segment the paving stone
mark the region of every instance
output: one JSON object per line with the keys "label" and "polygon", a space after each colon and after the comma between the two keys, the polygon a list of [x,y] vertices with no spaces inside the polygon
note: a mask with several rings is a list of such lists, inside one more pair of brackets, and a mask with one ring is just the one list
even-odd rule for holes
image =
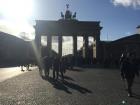
{"label": "paving stone", "polygon": [[39,74],[38,69],[28,72],[5,81],[0,83],[0,105],[121,105],[121,102],[126,102],[126,105],[140,105],[140,79],[136,78],[133,89],[133,93],[137,94],[136,96],[131,98],[127,97],[127,93],[124,88],[124,83],[125,82],[121,81],[120,74],[119,70],[111,69],[100,69],[94,68],[90,69],[84,68],[77,68],[80,70],[68,70],[65,75],[65,80],[63,83],[61,80],[57,81],[58,82],[52,80],[52,78],[48,79],[42,79]]}

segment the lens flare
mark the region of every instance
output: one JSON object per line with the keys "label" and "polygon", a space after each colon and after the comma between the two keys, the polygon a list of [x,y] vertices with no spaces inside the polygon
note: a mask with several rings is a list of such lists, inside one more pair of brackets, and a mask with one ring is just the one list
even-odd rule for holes
{"label": "lens flare", "polygon": [[3,16],[4,18],[8,18],[16,20],[25,20],[31,17],[32,16],[33,8],[34,3],[33,0],[0,0],[0,12]]}

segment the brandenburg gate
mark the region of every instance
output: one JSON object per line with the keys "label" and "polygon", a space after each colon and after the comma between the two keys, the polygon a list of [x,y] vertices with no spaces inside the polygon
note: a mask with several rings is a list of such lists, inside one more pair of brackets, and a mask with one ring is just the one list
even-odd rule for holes
{"label": "brandenburg gate", "polygon": [[72,13],[69,9],[69,5],[67,5],[67,8],[65,13],[64,15],[61,11],[61,19],[60,19],[57,21],[40,20],[36,20],[35,33],[36,33],[35,40],[38,50],[39,51],[41,51],[41,36],[43,35],[47,36],[47,47],[48,51],[51,51],[52,45],[52,36],[58,36],[58,53],[61,57],[62,55],[62,48],[63,36],[72,36],[73,38],[73,54],[75,58],[77,55],[77,38],[78,36],[82,36],[83,38],[83,55],[86,59],[88,56],[88,43],[89,43],[88,39],[89,37],[93,37],[93,57],[97,59],[97,60],[101,57],[99,56],[100,48],[100,32],[102,28],[100,25],[100,21],[80,21],[76,19],[76,11],[73,15]]}

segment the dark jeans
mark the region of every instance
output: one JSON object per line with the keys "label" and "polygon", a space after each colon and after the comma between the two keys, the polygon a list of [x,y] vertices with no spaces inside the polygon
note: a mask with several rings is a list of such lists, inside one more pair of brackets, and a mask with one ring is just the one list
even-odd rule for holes
{"label": "dark jeans", "polygon": [[45,68],[45,76],[49,76],[49,68]]}
{"label": "dark jeans", "polygon": [[53,69],[53,79],[58,79],[59,72],[58,69]]}
{"label": "dark jeans", "polygon": [[132,89],[134,78],[126,78],[127,82],[128,92],[130,94],[132,94]]}
{"label": "dark jeans", "polygon": [[60,70],[61,78],[64,79],[63,70]]}

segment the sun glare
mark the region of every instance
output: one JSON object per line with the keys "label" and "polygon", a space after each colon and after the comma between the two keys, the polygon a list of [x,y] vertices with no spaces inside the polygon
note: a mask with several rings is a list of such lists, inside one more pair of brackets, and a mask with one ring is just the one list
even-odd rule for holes
{"label": "sun glare", "polygon": [[13,34],[18,37],[23,37],[23,33],[24,33],[24,37],[28,37],[30,39],[34,39],[34,34],[33,36],[34,30],[34,29],[28,22],[31,18],[33,14],[33,8],[34,4],[33,0],[0,0],[0,15],[2,16],[2,20],[0,20],[4,22],[2,23],[8,28],[5,30],[12,30],[12,34]]}
{"label": "sun glare", "polygon": [[19,23],[15,21],[0,20],[0,31],[5,32],[12,35],[16,36],[25,40],[29,39],[27,40],[33,40],[35,37],[35,31],[32,25],[31,25],[27,22],[23,21],[25,22],[21,22]]}
{"label": "sun glare", "polygon": [[4,18],[8,18],[16,20],[24,20],[30,18],[32,14],[33,10],[33,0],[0,0],[0,10],[2,14],[4,17]]}

